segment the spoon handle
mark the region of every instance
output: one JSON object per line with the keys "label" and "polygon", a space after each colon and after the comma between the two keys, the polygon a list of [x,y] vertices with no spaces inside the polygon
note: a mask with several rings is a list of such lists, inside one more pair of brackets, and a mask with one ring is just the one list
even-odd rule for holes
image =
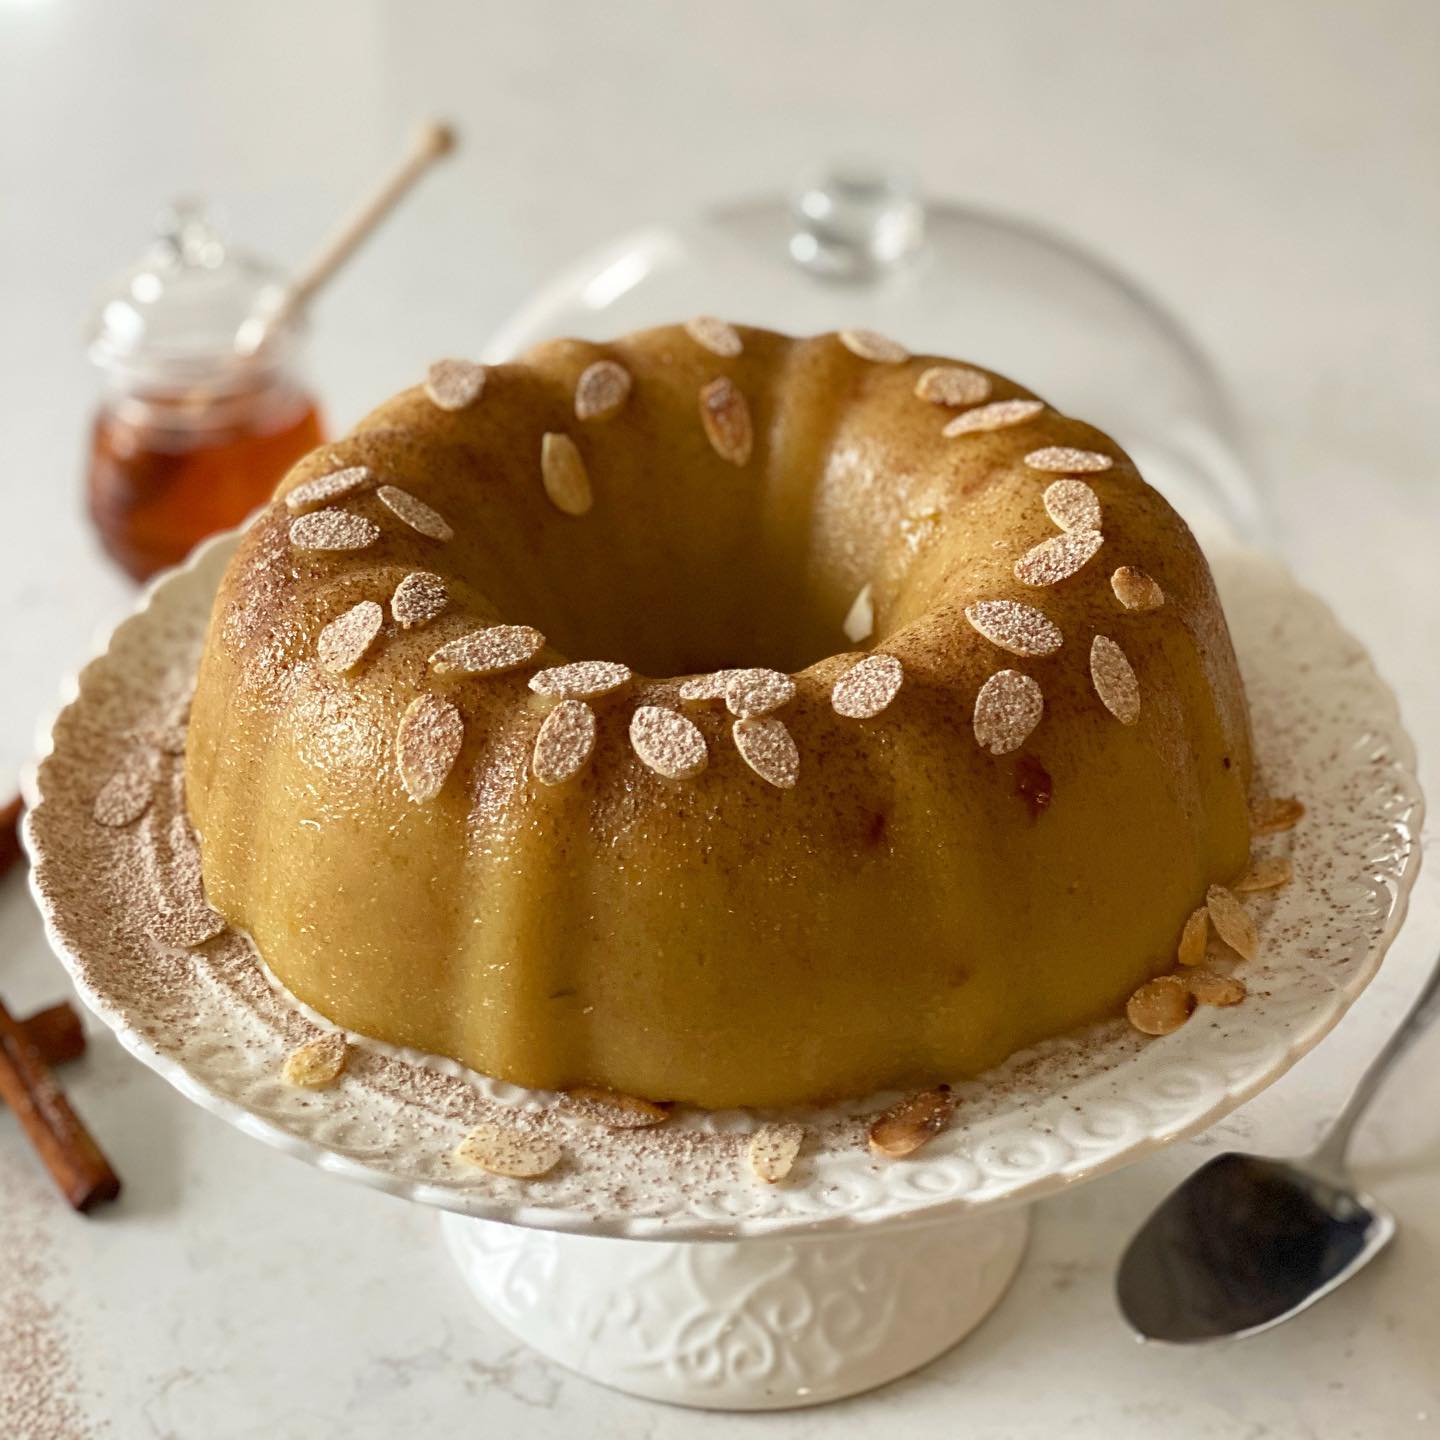
{"label": "spoon handle", "polygon": [[1425,985],[1399,1027],[1365,1072],[1351,1096],[1312,1158],[1318,1165],[1342,1169],[1352,1133],[1392,1068],[1440,1014],[1440,956],[1437,961]]}

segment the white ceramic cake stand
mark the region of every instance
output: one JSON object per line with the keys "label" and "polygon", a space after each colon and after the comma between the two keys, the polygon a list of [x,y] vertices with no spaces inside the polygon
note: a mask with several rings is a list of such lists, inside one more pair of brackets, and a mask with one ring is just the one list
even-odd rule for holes
{"label": "white ceramic cake stand", "polygon": [[[232,535],[211,543],[153,587],[70,689],[28,782],[31,877],[52,944],[88,1003],[128,1049],[197,1103],[247,1133],[318,1167],[443,1211],[445,1238],[469,1286],[493,1316],[543,1353],[596,1380],[641,1396],[708,1408],[763,1409],[813,1404],[871,1388],[925,1363],[973,1329],[1003,1294],[1022,1256],[1029,1222],[1025,1203],[1116,1168],[1209,1125],[1280,1076],[1334,1026],[1374,974],[1401,922],[1417,866],[1421,802],[1413,755],[1391,696],[1357,643],[1275,563],[1248,554],[1220,557],[1216,567],[1249,688],[1263,779],[1271,793],[1302,795],[1310,812],[1298,829],[1258,843],[1293,858],[1295,883],[1253,902],[1262,952],[1244,971],[1251,995],[1234,1010],[1202,1010],[1175,1035],[1145,1042],[1117,1021],[1018,1057],[982,1081],[963,1085],[953,1127],[907,1162],[878,1162],[863,1148],[864,1118],[886,1099],[798,1115],[818,1137],[787,1184],[765,1188],[747,1175],[742,1144],[758,1118],[745,1113],[680,1113],[655,1136],[601,1132],[561,1117],[551,1096],[496,1083],[453,1064],[360,1040],[335,1091],[299,1092],[279,1082],[282,1060],[317,1021],[271,980],[246,938],[230,931],[191,947],[153,933],[156,902],[175,901],[185,870],[163,843],[180,802],[179,759],[159,749],[151,810],[129,829],[98,826],[89,813],[100,783],[150,742],[191,672]],[[502,1108],[567,1128],[574,1160],[529,1185],[463,1170],[451,1152],[476,1116]]]}

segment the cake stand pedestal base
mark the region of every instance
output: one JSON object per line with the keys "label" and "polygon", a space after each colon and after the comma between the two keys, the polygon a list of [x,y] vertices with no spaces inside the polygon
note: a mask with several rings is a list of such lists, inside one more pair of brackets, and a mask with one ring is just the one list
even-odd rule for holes
{"label": "cake stand pedestal base", "polygon": [[926,1364],[973,1330],[1002,1297],[1017,1270],[1029,1234],[1029,1208],[1009,1206],[994,1213],[922,1225],[730,1242],[674,1242],[607,1238],[536,1230],[447,1213],[441,1218],[447,1243],[469,1287],[493,1316],[534,1349],[597,1382],[645,1398],[701,1408],[762,1411],[815,1405],[872,1389]]}

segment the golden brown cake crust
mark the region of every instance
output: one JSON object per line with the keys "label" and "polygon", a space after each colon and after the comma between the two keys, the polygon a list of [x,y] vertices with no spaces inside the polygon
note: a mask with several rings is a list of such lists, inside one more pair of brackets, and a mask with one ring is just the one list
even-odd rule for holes
{"label": "golden brown cake crust", "polygon": [[[1006,378],[932,357],[869,360],[834,335],[799,340],[739,327],[740,354],[721,356],[676,325],[602,345],[559,340],[484,373],[477,399],[446,411],[417,386],[296,467],[243,538],[218,597],[193,711],[186,782],[211,898],[298,996],[350,1029],[452,1056],[522,1085],[593,1084],[708,1105],[795,1103],[978,1072],[1021,1046],[1118,1010],[1140,982],[1169,967],[1182,925],[1212,883],[1231,881],[1247,863],[1250,750],[1243,691],[1208,567],[1184,524],[1105,434],[1044,407]],[[618,688],[577,698],[595,717],[589,746],[578,710],[563,716],[565,765],[532,765],[540,729],[563,694],[533,694],[530,676],[573,661],[623,662],[636,673]],[[794,698],[739,723],[723,701],[681,699],[684,677],[727,667],[769,667],[794,680]],[[560,505],[541,462],[545,435],[567,436],[581,465],[589,506]],[[443,585],[442,610],[405,624],[391,607],[396,588],[417,572]],[[431,663],[443,645],[505,625],[453,653],[527,657],[512,669],[478,675]],[[343,497],[287,505],[297,488],[356,465],[369,473]],[[374,617],[362,611],[321,655],[321,631],[366,601],[383,607],[381,627],[346,668],[337,668]],[[868,585],[876,627],[861,643],[845,639],[846,616]],[[831,690],[868,653],[894,658],[854,677],[838,710]],[[404,754],[435,780],[433,798],[417,799]],[[595,406],[597,361],[624,369]],[[685,726],[634,721],[647,706],[683,715]]]}

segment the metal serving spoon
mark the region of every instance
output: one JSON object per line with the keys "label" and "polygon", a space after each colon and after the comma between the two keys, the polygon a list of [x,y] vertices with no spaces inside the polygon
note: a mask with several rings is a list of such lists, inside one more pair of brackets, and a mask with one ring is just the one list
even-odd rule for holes
{"label": "metal serving spoon", "polygon": [[1319,1148],[1309,1157],[1287,1162],[1227,1152],[1192,1174],[1151,1216],[1124,1252],[1117,1276],[1117,1296],[1122,1313],[1141,1339],[1182,1345],[1247,1336],[1281,1324],[1345,1282],[1383,1249],[1396,1231],[1394,1215],[1354,1186],[1344,1162],[1352,1133],[1394,1065],[1440,1013],[1440,967],[1440,962],[1398,1030],[1373,1062]]}

